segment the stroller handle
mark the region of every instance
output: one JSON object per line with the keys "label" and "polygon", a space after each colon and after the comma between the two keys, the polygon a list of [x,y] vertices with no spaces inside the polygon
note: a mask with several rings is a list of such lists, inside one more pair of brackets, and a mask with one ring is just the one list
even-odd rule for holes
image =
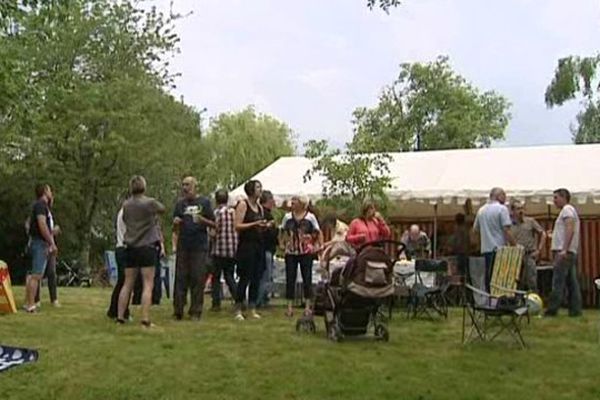
{"label": "stroller handle", "polygon": [[397,245],[395,258],[398,259],[401,253],[405,252],[406,245],[402,242],[396,240],[388,239],[381,240],[373,241],[362,244],[357,250],[357,255],[361,253],[365,248],[369,247],[382,245],[386,244],[390,244]]}

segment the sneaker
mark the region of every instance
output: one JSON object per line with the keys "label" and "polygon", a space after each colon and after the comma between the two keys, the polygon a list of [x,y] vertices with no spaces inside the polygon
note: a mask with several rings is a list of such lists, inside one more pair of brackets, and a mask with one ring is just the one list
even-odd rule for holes
{"label": "sneaker", "polygon": [[239,321],[244,321],[245,319],[245,318],[241,312],[237,312],[234,317],[234,320]]}
{"label": "sneaker", "polygon": [[263,318],[255,311],[257,310],[251,310],[250,313],[250,317],[253,319],[259,319]]}
{"label": "sneaker", "polygon": [[22,308],[23,311],[27,313],[36,313],[38,310],[36,306],[36,305],[29,307],[27,305],[23,305]]}
{"label": "sneaker", "polygon": [[41,309],[42,305],[41,302],[37,301],[39,302],[36,302],[34,306],[38,309]]}
{"label": "sneaker", "polygon": [[61,308],[62,307],[60,302],[57,300],[51,303],[53,307],[57,308]]}

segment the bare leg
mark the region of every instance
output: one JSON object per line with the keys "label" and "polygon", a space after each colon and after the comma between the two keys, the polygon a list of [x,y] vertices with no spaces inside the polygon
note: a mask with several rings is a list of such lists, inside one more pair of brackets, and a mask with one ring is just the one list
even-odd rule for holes
{"label": "bare leg", "polygon": [[32,274],[27,277],[26,286],[26,307],[30,308],[34,307],[35,303],[35,295],[39,287],[40,282],[43,276],[39,274]]}
{"label": "bare leg", "polygon": [[124,315],[127,308],[129,304],[132,290],[137,276],[138,270],[137,268],[125,268],[125,280],[119,296],[118,307],[118,311],[117,320],[124,320]]}
{"label": "bare leg", "polygon": [[155,266],[150,266],[148,267],[143,267],[141,268],[143,283],[143,289],[141,303],[142,322],[146,321],[150,322],[149,313],[152,301],[152,293],[154,285],[155,271]]}

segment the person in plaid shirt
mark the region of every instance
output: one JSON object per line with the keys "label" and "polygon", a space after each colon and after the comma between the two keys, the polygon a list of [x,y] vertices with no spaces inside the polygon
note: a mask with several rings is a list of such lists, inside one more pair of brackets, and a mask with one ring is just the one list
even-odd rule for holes
{"label": "person in plaid shirt", "polygon": [[215,198],[217,207],[214,213],[216,229],[212,251],[214,269],[212,295],[212,310],[216,311],[220,310],[221,298],[221,284],[220,286],[221,274],[223,273],[225,281],[232,296],[236,294],[236,283],[234,277],[234,271],[236,263],[235,256],[237,251],[238,239],[238,235],[235,229],[235,224],[234,220],[235,210],[227,206],[228,202],[228,192],[224,190],[218,190],[215,194]]}

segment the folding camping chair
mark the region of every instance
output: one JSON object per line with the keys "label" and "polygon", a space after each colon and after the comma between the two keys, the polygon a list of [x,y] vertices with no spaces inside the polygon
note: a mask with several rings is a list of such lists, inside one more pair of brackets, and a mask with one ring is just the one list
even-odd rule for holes
{"label": "folding camping chair", "polygon": [[523,348],[527,347],[521,334],[521,322],[524,317],[528,318],[528,310],[525,299],[526,291],[516,290],[520,274],[524,252],[523,246],[516,247],[502,247],[497,250],[493,266],[493,275],[490,284],[490,293],[485,291],[485,285],[479,288],[472,285],[477,279],[477,273],[482,271],[474,271],[473,265],[469,265],[468,281],[465,285],[465,297],[463,309],[463,318],[462,341],[465,344],[476,341],[493,341],[503,333],[507,333]]}
{"label": "folding camping chair", "polygon": [[415,282],[409,291],[409,296],[407,304],[407,318],[414,318],[424,316],[433,319],[435,314],[446,319],[448,315],[448,302],[446,296],[450,283],[447,273],[448,267],[447,261],[443,260],[438,260],[418,259],[415,263]]}

